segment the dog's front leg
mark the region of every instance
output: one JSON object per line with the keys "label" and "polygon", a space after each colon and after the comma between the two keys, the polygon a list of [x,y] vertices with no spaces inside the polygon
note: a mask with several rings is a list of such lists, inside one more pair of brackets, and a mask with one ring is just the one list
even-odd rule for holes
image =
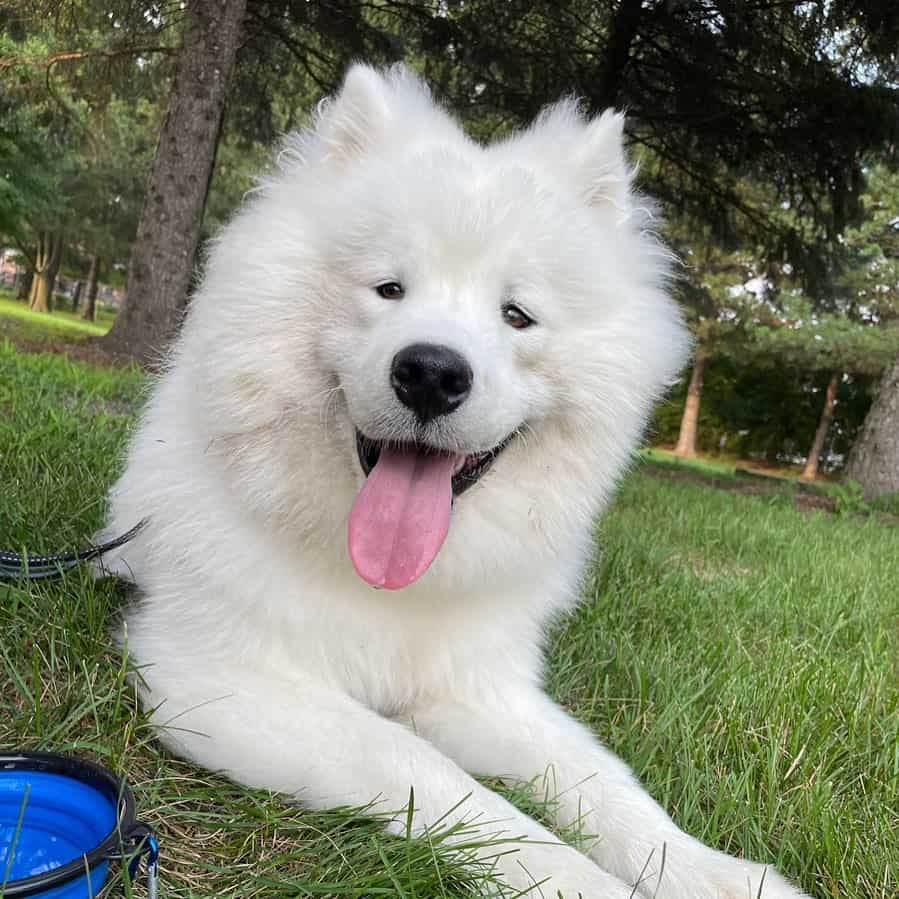
{"label": "dog's front leg", "polygon": [[[154,724],[161,727],[163,740],[180,754],[247,785],[284,792],[315,808],[367,804],[380,799],[376,809],[398,812],[407,805],[412,787],[415,798],[414,828],[418,834],[441,819],[457,807],[454,819],[468,821],[486,837],[502,834],[506,839],[526,838],[526,843],[485,847],[481,855],[494,860],[503,879],[526,896],[555,896],[559,893],[570,899],[627,899],[632,891],[491,791],[477,783],[441,751],[400,723],[385,719],[343,693],[309,677],[300,682],[280,681],[222,670],[220,679],[162,682],[147,670]],[[405,816],[399,816],[392,829],[399,834],[405,830]],[[205,662],[201,670],[212,671],[214,666]]]}
{"label": "dog's front leg", "polygon": [[457,695],[451,700],[438,701],[417,710],[412,720],[414,728],[471,773],[527,782],[543,776],[555,807],[556,823],[560,828],[576,824],[592,838],[589,854],[604,868],[629,884],[638,884],[638,895],[663,899],[796,899],[804,895],[770,868],[713,850],[681,831],[641,786],[627,766],[534,685],[484,681],[471,689],[468,700]]}

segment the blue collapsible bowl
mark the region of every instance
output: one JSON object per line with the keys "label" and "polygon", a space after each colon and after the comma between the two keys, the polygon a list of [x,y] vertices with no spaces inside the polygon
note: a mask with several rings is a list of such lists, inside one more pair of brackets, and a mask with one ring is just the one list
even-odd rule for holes
{"label": "blue collapsible bowl", "polygon": [[152,831],[135,820],[134,797],[128,786],[104,768],[84,760],[57,754],[23,753],[0,754],[0,894],[3,898],[38,897],[45,899],[83,899],[97,895],[109,875],[110,860],[126,858],[140,850],[145,839],[152,836]]}

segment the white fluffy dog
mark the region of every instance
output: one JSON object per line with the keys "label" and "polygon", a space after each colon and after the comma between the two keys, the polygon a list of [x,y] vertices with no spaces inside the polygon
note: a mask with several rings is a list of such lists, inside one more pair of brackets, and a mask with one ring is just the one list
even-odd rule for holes
{"label": "white fluffy dog", "polygon": [[[677,309],[666,292],[666,254],[646,228],[622,148],[622,116],[609,112],[587,121],[570,101],[548,109],[528,131],[486,148],[468,139],[410,72],[355,66],[309,132],[289,139],[277,168],[218,238],[179,339],[133,439],[126,470],[112,492],[108,534],[150,521],[115,564],[137,583],[141,597],[127,616],[126,643],[146,682],[145,700],[174,751],[245,784],[282,791],[316,808],[381,800],[380,809],[401,810],[414,787],[416,828],[422,831],[467,796],[456,815],[529,840],[497,862],[508,883],[535,896],[744,898],[801,896],[773,870],[714,851],[681,831],[621,762],[541,691],[541,645],[549,621],[576,603],[594,521],[631,454],[652,403],[685,360],[689,343]],[[558,825],[580,818],[596,842],[580,854],[472,778],[471,773],[527,781],[547,772],[558,793]]]}

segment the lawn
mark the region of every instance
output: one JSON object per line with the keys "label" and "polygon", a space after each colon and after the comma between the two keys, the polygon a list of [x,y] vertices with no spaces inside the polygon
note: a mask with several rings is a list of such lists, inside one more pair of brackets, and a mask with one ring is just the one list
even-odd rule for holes
{"label": "lawn", "polygon": [[104,312],[98,315],[98,321],[92,322],[82,319],[78,313],[65,310],[58,310],[52,313],[40,313],[31,311],[23,301],[16,300],[12,291],[0,289],[0,319],[6,319],[25,339],[36,339],[56,337],[66,337],[70,339],[91,336],[102,336],[110,329],[113,318]]}
{"label": "lawn", "polygon": [[[774,862],[816,898],[893,899],[899,895],[899,645],[899,527],[886,519],[800,510],[791,491],[752,496],[677,477],[660,477],[659,458],[634,469],[596,530],[599,555],[580,611],[560,624],[551,643],[550,690],[624,758],[684,828],[717,847]],[[166,755],[144,722],[106,629],[124,598],[114,583],[94,583],[81,571],[54,583],[0,587],[0,746],[79,751],[130,777],[142,815],[161,831],[164,897],[406,896],[427,899],[481,895],[481,887],[461,856],[435,841],[392,839],[350,810],[310,814],[262,792],[243,789]],[[53,550],[83,541],[101,520],[104,492],[120,465],[120,453],[146,382],[137,371],[93,368],[58,355],[23,353],[0,339],[0,549]]]}

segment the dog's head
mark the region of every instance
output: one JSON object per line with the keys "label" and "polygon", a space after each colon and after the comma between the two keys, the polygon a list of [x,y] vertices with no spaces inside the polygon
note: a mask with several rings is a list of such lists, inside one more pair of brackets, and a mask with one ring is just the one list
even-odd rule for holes
{"label": "dog's head", "polygon": [[351,70],[339,95],[321,109],[313,129],[287,141],[279,169],[220,238],[187,332],[204,333],[213,442],[222,446],[247,500],[308,539],[331,539],[336,521],[349,521],[350,553],[358,572],[372,584],[400,588],[419,578],[434,560],[453,521],[445,553],[465,555],[468,569],[499,552],[509,539],[560,552],[595,511],[625,463],[654,398],[682,362],[687,341],[676,309],[665,293],[666,255],[647,230],[647,212],[635,201],[622,142],[623,117],[609,112],[588,121],[570,101],[550,108],[524,133],[486,148],[473,143],[432,99],[421,82],[402,68],[383,74],[359,65]]}

